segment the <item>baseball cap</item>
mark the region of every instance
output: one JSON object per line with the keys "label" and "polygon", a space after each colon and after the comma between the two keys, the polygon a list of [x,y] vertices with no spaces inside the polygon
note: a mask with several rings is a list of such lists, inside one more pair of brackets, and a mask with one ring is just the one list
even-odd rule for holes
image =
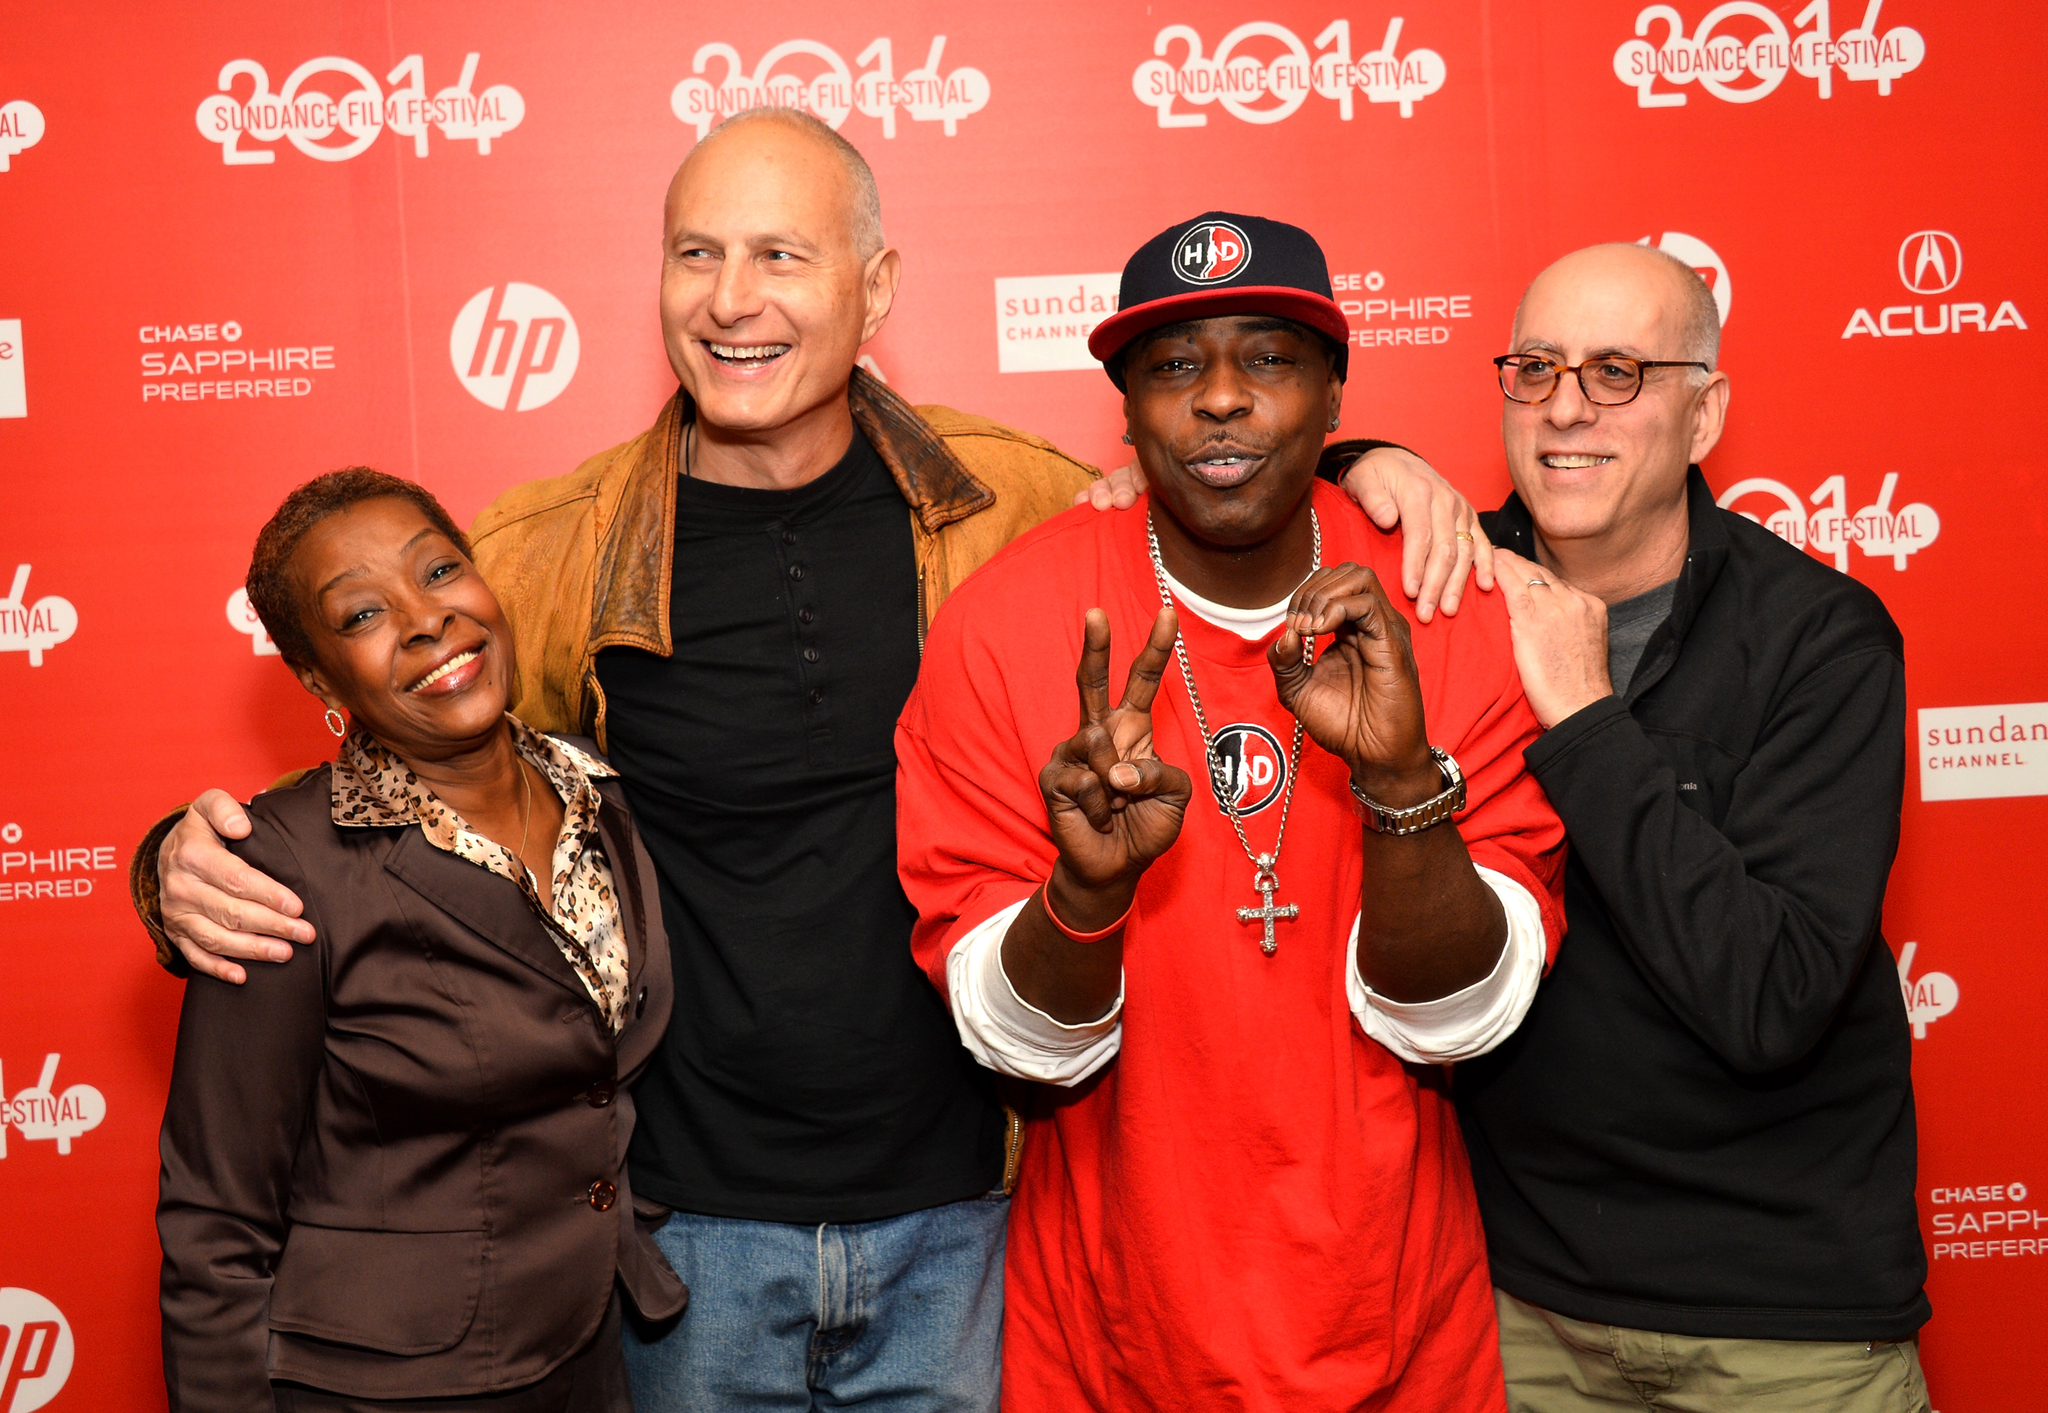
{"label": "baseball cap", "polygon": [[[1248,215],[1212,210],[1168,229],[1141,246],[1121,272],[1118,312],[1095,327],[1088,340],[1089,352],[1112,370],[1118,354],[1137,336],[1170,323],[1236,314],[1271,315],[1300,322],[1336,342],[1339,378],[1348,373],[1349,324],[1333,298],[1326,257],[1315,239],[1299,227]],[[1123,386],[1119,375],[1111,370],[1112,380]]]}

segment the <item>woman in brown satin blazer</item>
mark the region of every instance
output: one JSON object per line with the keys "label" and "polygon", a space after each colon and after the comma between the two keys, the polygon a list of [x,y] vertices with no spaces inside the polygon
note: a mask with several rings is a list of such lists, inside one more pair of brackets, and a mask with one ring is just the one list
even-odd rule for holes
{"label": "woman in brown satin blazer", "polygon": [[515,668],[511,633],[445,510],[412,483],[357,470],[320,478],[295,492],[259,538],[250,599],[306,688],[355,719],[335,762],[250,803],[251,832],[235,852],[297,893],[317,936],[284,965],[249,968],[245,984],[188,981],[161,1144],[162,1313],[166,1379],[173,1410],[489,1409],[507,1413],[627,1413],[618,1288],[650,1319],[676,1314],[688,1294],[634,1218],[625,1160],[634,1114],[629,1085],[651,1058],[670,1013],[669,961],[651,866],[611,772],[580,743],[539,736],[505,712]]}

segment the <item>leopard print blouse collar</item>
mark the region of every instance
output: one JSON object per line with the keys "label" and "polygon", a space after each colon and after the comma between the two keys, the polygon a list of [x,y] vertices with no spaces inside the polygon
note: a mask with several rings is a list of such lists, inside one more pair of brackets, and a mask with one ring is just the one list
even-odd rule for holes
{"label": "leopard print blouse collar", "polygon": [[615,1035],[623,1028],[627,1012],[627,952],[613,876],[596,828],[603,800],[592,781],[616,776],[616,771],[578,748],[535,731],[508,713],[517,752],[539,771],[565,803],[565,817],[553,856],[549,893],[543,899],[529,870],[509,849],[476,833],[457,812],[440,800],[398,756],[357,726],[347,734],[332,770],[331,817],[341,827],[419,827],[430,844],[518,884],[550,922],[557,945],[586,986]]}

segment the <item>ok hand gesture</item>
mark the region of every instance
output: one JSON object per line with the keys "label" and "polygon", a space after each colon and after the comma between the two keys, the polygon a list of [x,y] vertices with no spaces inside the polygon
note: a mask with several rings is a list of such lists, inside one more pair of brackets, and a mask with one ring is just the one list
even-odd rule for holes
{"label": "ok hand gesture", "polygon": [[[1360,787],[1391,804],[1402,783],[1420,784],[1423,798],[1433,793],[1437,773],[1429,755],[1422,703],[1408,625],[1372,571],[1350,562],[1317,570],[1298,590],[1289,607],[1285,630],[1267,651],[1281,701],[1321,747],[1346,761]],[[1333,645],[1311,665],[1306,660],[1304,636],[1334,633]]]}
{"label": "ok hand gesture", "polygon": [[1154,752],[1150,710],[1178,632],[1175,610],[1161,609],[1147,644],[1131,665],[1120,706],[1109,707],[1110,624],[1102,609],[1088,611],[1079,668],[1080,726],[1075,735],[1057,746],[1039,781],[1062,866],[1072,882],[1084,890],[1123,891],[1126,902],[1139,874],[1174,843],[1193,790],[1188,773],[1159,759]]}

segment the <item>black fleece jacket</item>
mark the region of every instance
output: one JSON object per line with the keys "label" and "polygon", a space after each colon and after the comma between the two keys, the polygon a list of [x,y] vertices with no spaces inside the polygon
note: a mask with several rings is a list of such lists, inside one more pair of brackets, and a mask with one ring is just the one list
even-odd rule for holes
{"label": "black fleece jacket", "polygon": [[[1904,771],[1905,694],[1901,635],[1875,593],[1716,504],[1696,467],[1688,478],[1690,542],[1669,618],[1650,639],[1631,684],[1549,729],[1525,755],[1568,829],[1567,937],[1523,1024],[1496,1052],[1459,1066],[1454,1082],[1497,1284],[1520,1299],[1574,1318],[1692,1336],[1853,1341],[1909,1336],[1930,1317],[1915,1200],[1916,1144],[1908,1027],[1894,960],[1878,931],[1887,875],[1897,846]],[[1534,559],[1529,512],[1515,496],[1485,520],[1493,541]]]}

